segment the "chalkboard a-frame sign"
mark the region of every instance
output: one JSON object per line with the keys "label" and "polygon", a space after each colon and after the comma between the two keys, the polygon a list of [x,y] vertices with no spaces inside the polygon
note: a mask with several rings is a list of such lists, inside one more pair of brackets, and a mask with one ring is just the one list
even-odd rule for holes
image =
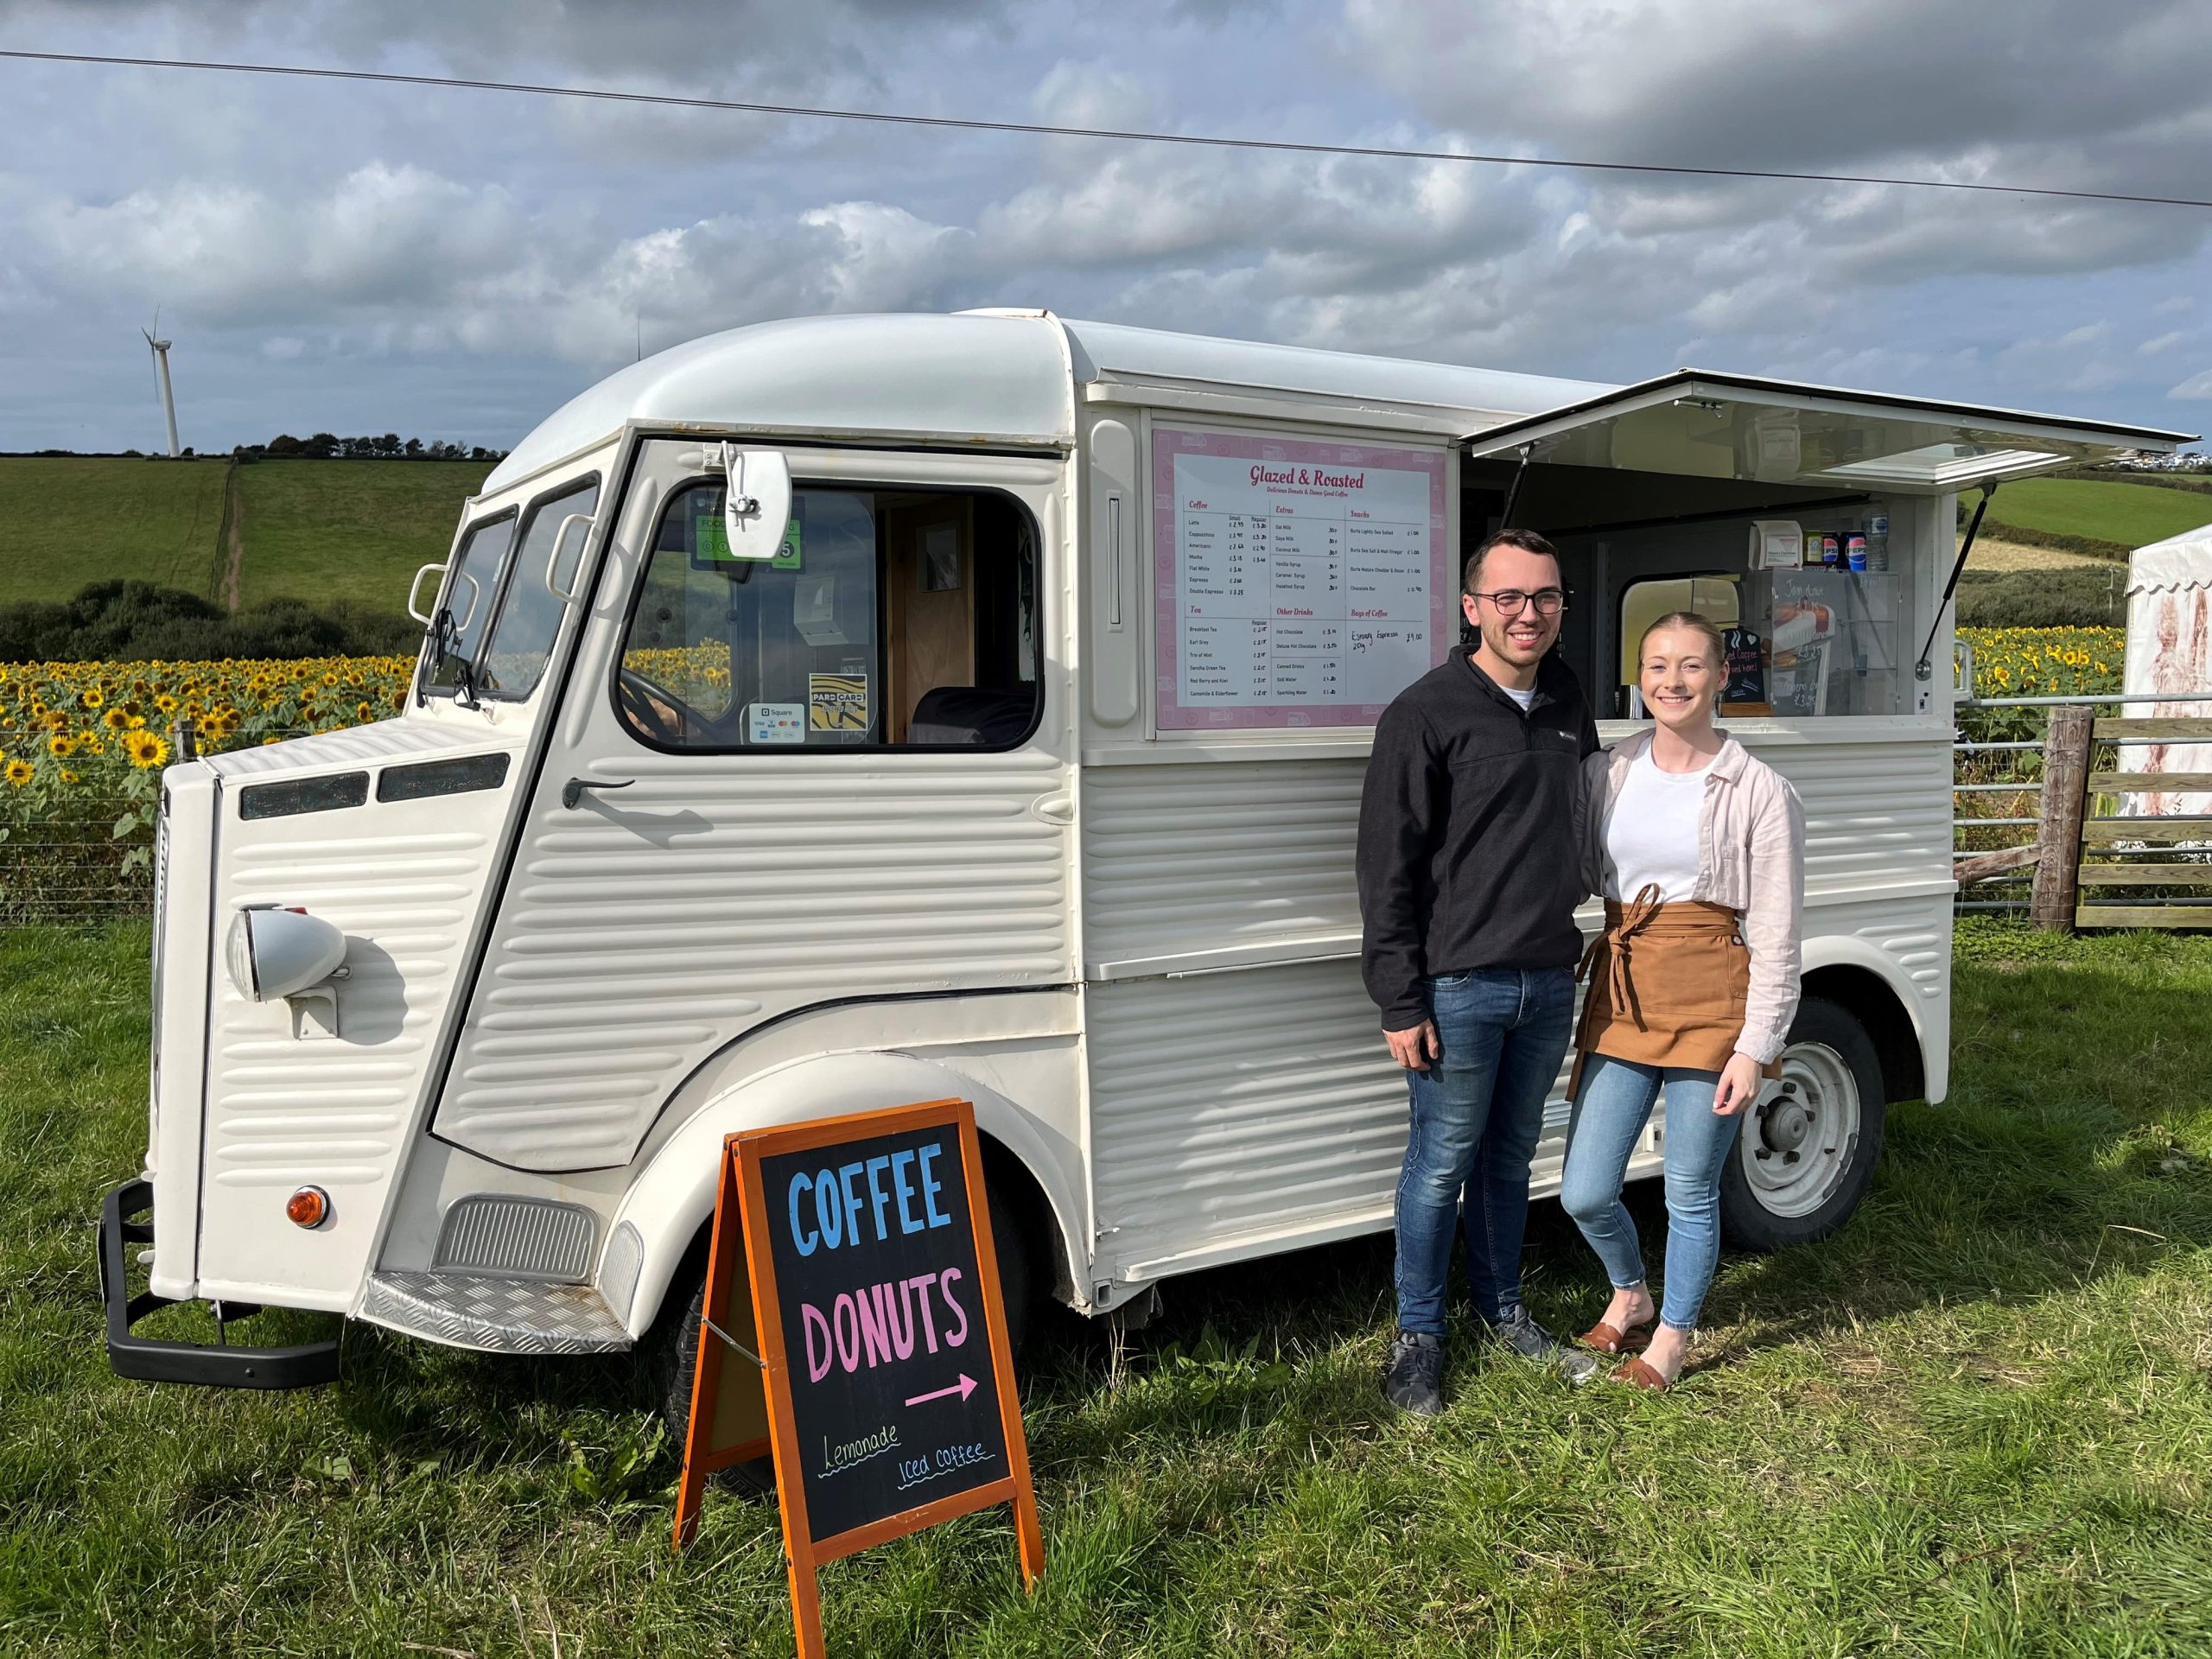
{"label": "chalkboard a-frame sign", "polygon": [[971,1103],[948,1100],[732,1135],[723,1147],[696,1374],[675,1531],[679,1549],[695,1534],[704,1479],[714,1469],[772,1452],[801,1655],[822,1652],[816,1569],[820,1564],[998,1502],[1012,1503],[1025,1579],[1041,1572],[1043,1551],[1010,1357]]}

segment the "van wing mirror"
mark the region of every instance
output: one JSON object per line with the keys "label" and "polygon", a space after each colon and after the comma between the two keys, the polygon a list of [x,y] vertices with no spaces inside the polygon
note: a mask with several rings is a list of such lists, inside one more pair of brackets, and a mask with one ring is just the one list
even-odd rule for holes
{"label": "van wing mirror", "polygon": [[730,443],[721,446],[721,463],[726,473],[724,524],[729,558],[765,563],[776,557],[780,550],[791,512],[792,485],[787,459],[780,450],[742,449]]}

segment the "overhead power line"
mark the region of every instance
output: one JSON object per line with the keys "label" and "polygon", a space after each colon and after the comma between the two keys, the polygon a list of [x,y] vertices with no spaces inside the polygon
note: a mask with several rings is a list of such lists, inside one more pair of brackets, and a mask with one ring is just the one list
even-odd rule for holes
{"label": "overhead power line", "polygon": [[1898,175],[1840,174],[1529,156],[1386,146],[1343,144],[864,111],[585,87],[318,67],[2,49],[0,59],[265,75],[490,92],[687,109],[962,130],[1320,156],[1465,163],[1707,178],[1879,186],[2117,203],[2212,209],[2212,200]]}

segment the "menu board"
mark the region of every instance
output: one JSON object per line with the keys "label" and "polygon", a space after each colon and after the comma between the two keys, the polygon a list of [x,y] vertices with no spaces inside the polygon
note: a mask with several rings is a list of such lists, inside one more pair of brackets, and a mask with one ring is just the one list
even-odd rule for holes
{"label": "menu board", "polygon": [[741,1133],[723,1141],[674,1541],[681,1549],[695,1536],[708,1473],[772,1451],[801,1656],[822,1654],[817,1565],[998,1502],[1011,1502],[1025,1579],[1042,1571],[1042,1546],[1008,1345],[972,1103],[949,1099]]}
{"label": "menu board", "polygon": [[1166,428],[1154,434],[1157,722],[1160,730],[1372,724],[1399,691],[1441,659],[1451,641],[1453,585],[1446,543],[1444,454]]}

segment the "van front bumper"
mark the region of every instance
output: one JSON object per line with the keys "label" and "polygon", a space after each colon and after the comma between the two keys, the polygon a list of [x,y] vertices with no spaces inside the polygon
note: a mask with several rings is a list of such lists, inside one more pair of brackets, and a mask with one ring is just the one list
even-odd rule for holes
{"label": "van front bumper", "polygon": [[[174,1301],[149,1292],[130,1296],[126,1276],[125,1244],[149,1244],[154,1240],[151,1182],[139,1178],[109,1192],[102,1205],[98,1250],[109,1361],[117,1376],[136,1379],[233,1388],[282,1389],[315,1386],[334,1381],[339,1371],[337,1340],[280,1347],[214,1345],[139,1337],[130,1328],[142,1319]],[[224,1322],[249,1316],[259,1308],[232,1304],[220,1309]]]}

